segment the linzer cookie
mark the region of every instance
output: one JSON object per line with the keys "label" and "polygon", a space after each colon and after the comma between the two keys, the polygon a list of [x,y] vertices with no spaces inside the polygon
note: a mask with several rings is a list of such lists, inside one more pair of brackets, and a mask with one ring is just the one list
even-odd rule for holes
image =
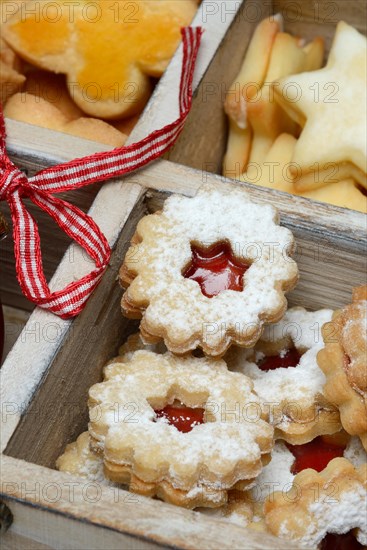
{"label": "linzer cookie", "polygon": [[265,521],[264,506],[267,500],[272,500],[274,493],[281,492],[284,496],[291,489],[296,474],[308,468],[313,468],[319,473],[327,466],[330,461],[337,457],[347,456],[348,450],[353,458],[353,464],[357,467],[366,461],[366,454],[356,444],[355,440],[344,432],[330,436],[321,436],[306,444],[296,446],[277,441],[272,451],[271,460],[257,478],[254,485],[248,492],[247,500],[252,503],[254,514],[248,526],[257,530],[267,531]]}
{"label": "linzer cookie", "polygon": [[331,434],[339,431],[341,427],[338,409],[323,394],[325,377],[317,362],[317,354],[323,345],[321,333],[321,326],[332,318],[332,311],[326,309],[315,312],[309,312],[299,306],[288,310],[282,320],[276,324],[267,326],[261,338],[253,349],[231,348],[225,357],[230,369],[244,374],[253,380],[255,390],[262,402],[263,407],[275,428],[275,436],[294,444],[306,443],[321,434]]}
{"label": "linzer cookie", "polygon": [[77,105],[86,113],[94,117],[117,118],[140,112],[148,99],[152,88],[149,76],[158,77],[162,75],[180,41],[180,28],[189,24],[197,8],[196,0],[136,0],[132,2],[125,0],[101,0],[91,3],[82,1],[69,4],[62,1],[31,0],[3,25],[2,36],[21,57],[38,67],[66,75],[70,93]]}
{"label": "linzer cookie", "polygon": [[120,282],[126,289],[122,301],[122,310],[127,317],[142,318],[140,328],[144,342],[153,343],[162,339],[170,351],[181,354],[200,347],[209,355],[222,355],[232,342],[242,346],[251,346],[259,339],[264,323],[276,322],[284,314],[286,307],[284,292],[293,288],[298,279],[297,266],[290,256],[295,245],[291,231],[278,225],[279,215],[273,206],[253,203],[243,188],[231,186],[220,187],[204,185],[194,197],[172,196],[166,201],[162,212],[144,217],[138,225],[129,250],[120,271]]}
{"label": "linzer cookie", "polygon": [[158,344],[145,344],[142,339],[140,333],[136,333],[129,336],[125,343],[121,345],[118,351],[119,354],[118,357],[111,360],[112,363],[116,363],[118,359],[118,361],[125,362],[130,360],[135,352],[140,350],[151,351],[155,353],[163,353],[167,352],[167,349],[162,342]]}
{"label": "linzer cookie", "polygon": [[323,335],[326,346],[318,353],[318,362],[321,369],[326,374],[326,383],[323,391],[328,400],[338,406],[343,427],[349,433],[360,437],[365,449],[367,450],[367,300],[367,286],[354,289],[353,294],[353,303],[335,313],[332,321],[323,327]]}
{"label": "linzer cookie", "polygon": [[[314,548],[320,543],[324,544],[328,537],[338,535],[347,535],[352,531],[349,545],[344,548],[353,548],[353,535],[361,545],[367,545],[367,463],[355,468],[346,458],[335,458],[319,473],[312,469],[303,470],[294,479],[293,485],[289,491],[273,493],[266,501],[264,507],[266,525],[270,532],[279,537],[291,539],[305,546]],[[334,545],[321,546],[321,548],[337,548],[338,537],[334,537]]]}
{"label": "linzer cookie", "polygon": [[92,387],[89,392],[90,432],[93,449],[103,454],[105,474],[111,481],[128,484],[131,491],[150,496],[157,496],[169,502],[190,508],[201,506],[216,507],[226,503],[229,489],[245,490],[261,470],[273,446],[273,428],[262,419],[258,397],[252,391],[252,382],[241,374],[229,372],[222,360],[209,358],[177,357],[170,354],[158,355],[148,351],[137,351],[127,363],[110,363],[105,369],[105,381]]}
{"label": "linzer cookie", "polygon": [[90,444],[90,437],[88,432],[83,432],[77,439],[76,441],[67,445],[65,451],[56,461],[56,467],[61,471],[74,475],[85,478],[91,481],[99,483],[103,485],[114,485],[104,476],[103,469],[103,457],[91,449]]}
{"label": "linzer cookie", "polygon": [[214,509],[201,509],[200,512],[260,531],[267,531],[264,513],[264,504],[274,493],[282,492],[285,496],[293,484],[295,475],[306,469],[311,468],[317,472],[323,471],[332,459],[340,457],[346,458],[356,469],[367,462],[367,456],[358,438],[349,436],[344,430],[331,436],[321,436],[308,443],[301,445],[291,445],[281,441],[276,441],[271,453],[271,460],[263,469],[254,482],[253,486],[244,492],[234,491],[229,492],[227,505]]}

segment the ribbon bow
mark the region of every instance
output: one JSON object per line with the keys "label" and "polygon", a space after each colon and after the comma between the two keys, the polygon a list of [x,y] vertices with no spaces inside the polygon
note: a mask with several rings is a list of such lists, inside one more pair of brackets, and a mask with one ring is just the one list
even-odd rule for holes
{"label": "ribbon bow", "polygon": [[[202,33],[202,28],[185,27],[181,30],[183,41],[183,55],[179,99],[180,114],[177,120],[161,129],[153,132],[141,141],[128,146],[92,155],[46,169],[29,178],[12,163],[7,155],[5,147],[5,127],[2,109],[0,107],[0,201],[7,201],[11,211],[17,277],[23,293],[29,300],[63,318],[68,318],[79,315],[90,295],[98,284],[109,261],[111,252],[108,242],[92,218],[73,205],[52,195],[119,176],[134,171],[161,156],[173,145],[182,130],[192,103],[192,80]],[[43,272],[39,233],[35,219],[30,215],[23,203],[23,198],[28,198],[35,204],[50,215],[63,231],[81,246],[95,262],[96,268],[87,275],[59,291],[51,292]]]}

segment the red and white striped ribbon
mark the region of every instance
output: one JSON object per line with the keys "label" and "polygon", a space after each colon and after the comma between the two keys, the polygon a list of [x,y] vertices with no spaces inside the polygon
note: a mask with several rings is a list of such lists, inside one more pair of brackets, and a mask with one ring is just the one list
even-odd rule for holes
{"label": "red and white striped ribbon", "polygon": [[[182,29],[183,47],[183,58],[180,85],[179,100],[180,114],[178,119],[161,129],[155,131],[139,142],[107,152],[102,152],[43,170],[28,179],[8,158],[5,147],[5,128],[3,114],[0,107],[0,201],[7,201],[11,211],[17,276],[23,293],[31,301],[63,318],[70,318],[80,313],[90,295],[98,284],[109,261],[111,252],[108,242],[92,218],[76,207],[51,195],[123,175],[136,170],[163,155],[173,144],[182,130],[192,103],[192,83],[194,70],[202,34],[202,28],[187,27]],[[63,231],[83,248],[95,262],[96,268],[81,279],[68,285],[62,290],[51,293],[43,271],[39,234],[36,221],[29,213],[22,202],[25,196],[51,216]]]}

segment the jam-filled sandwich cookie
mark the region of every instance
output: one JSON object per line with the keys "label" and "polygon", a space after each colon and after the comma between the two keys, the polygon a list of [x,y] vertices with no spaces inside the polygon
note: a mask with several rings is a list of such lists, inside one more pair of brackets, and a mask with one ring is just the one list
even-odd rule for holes
{"label": "jam-filled sandwich cookie", "polygon": [[317,363],[317,354],[323,344],[321,333],[322,325],[331,320],[333,311],[325,309],[314,312],[309,312],[299,306],[288,310],[282,320],[276,324],[267,326],[258,342],[253,349],[231,348],[225,358],[231,370],[240,372],[251,378],[254,383],[254,390],[261,399],[264,409],[269,415],[270,421],[275,427],[275,437],[283,439],[290,443],[301,444],[310,441],[319,435],[336,433],[341,427],[339,413],[336,407],[328,401],[323,393],[325,378]]}
{"label": "jam-filled sandwich cookie", "polygon": [[90,429],[93,448],[103,453],[105,474],[110,480],[128,485],[132,491],[149,496],[157,496],[169,502],[191,508],[202,506],[216,507],[226,503],[228,489],[245,490],[267,462],[273,443],[273,428],[262,419],[258,398],[252,391],[252,382],[242,374],[228,372],[224,361],[207,358],[177,357],[168,354],[160,355],[147,351],[137,351],[127,363],[110,363],[105,369],[105,382],[94,385],[89,392]]}
{"label": "jam-filled sandwich cookie", "polygon": [[135,352],[141,350],[151,351],[155,353],[163,353],[168,352],[162,341],[156,344],[145,344],[142,339],[140,333],[134,333],[128,337],[126,341],[120,347],[118,351],[118,357],[116,357],[109,362],[113,363],[120,362],[125,362],[130,360]]}
{"label": "jam-filled sandwich cookie", "polygon": [[367,544],[367,463],[363,464],[357,468],[345,458],[335,458],[329,462],[326,468],[319,473],[313,469],[305,469],[295,476],[292,486],[289,491],[273,493],[265,502],[264,508],[266,527],[276,536],[293,540],[307,547],[314,547],[334,549],[339,548],[338,544],[344,537],[340,539],[336,535],[344,535],[349,542],[345,548],[361,548]]}
{"label": "jam-filled sandwich cookie", "polygon": [[294,287],[298,278],[297,266],[290,256],[294,246],[293,236],[290,231],[278,225],[278,214],[272,206],[253,203],[243,188],[232,186],[221,187],[205,185],[201,187],[195,197],[172,196],[166,201],[162,212],[144,217],[139,223],[133,240],[120,271],[120,282],[127,289],[122,298],[122,310],[128,317],[142,318],[140,328],[144,341],[151,343],[163,339],[169,351],[180,354],[201,347],[207,355],[222,355],[232,342],[242,346],[251,346],[258,340],[264,322],[274,322],[280,319],[286,308],[284,292]]}
{"label": "jam-filled sandwich cookie", "polygon": [[101,455],[93,451],[90,445],[90,436],[88,432],[83,432],[77,439],[76,441],[67,445],[63,454],[57,459],[56,464],[57,469],[64,472],[81,477],[86,478],[90,481],[96,482],[105,485],[114,485],[104,476],[103,467],[103,459]]}
{"label": "jam-filled sandwich cookie", "polygon": [[318,353],[318,364],[326,376],[326,383],[324,387],[324,393],[328,400],[338,406],[343,427],[349,433],[360,437],[364,447],[367,451],[367,300],[367,285],[353,290],[353,303],[334,313],[332,321],[323,327],[323,335],[326,346]]}
{"label": "jam-filled sandwich cookie", "polygon": [[357,468],[367,462],[367,456],[358,438],[349,436],[344,430],[330,436],[320,436],[308,443],[300,445],[291,445],[279,440],[275,442],[270,461],[263,469],[249,490],[241,493],[234,491],[229,494],[229,500],[226,505],[218,509],[202,510],[203,513],[215,515],[229,521],[243,525],[259,531],[267,531],[264,516],[264,502],[275,492],[280,491],[284,494],[290,489],[297,474],[310,467],[320,473],[333,458],[342,457],[347,459]]}

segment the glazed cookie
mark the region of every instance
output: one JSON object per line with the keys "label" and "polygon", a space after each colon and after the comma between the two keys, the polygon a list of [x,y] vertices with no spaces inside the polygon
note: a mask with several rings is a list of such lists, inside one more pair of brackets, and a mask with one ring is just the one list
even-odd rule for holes
{"label": "glazed cookie", "polygon": [[273,444],[273,428],[261,418],[261,409],[258,398],[252,391],[252,382],[246,377],[237,373],[230,373],[222,360],[187,356],[183,358],[173,356],[169,353],[162,355],[147,351],[137,351],[128,362],[111,363],[105,367],[105,382],[92,386],[89,392],[90,431],[94,449],[103,453],[106,476],[113,481],[129,484],[132,491],[162,498],[170,502],[191,508],[201,506],[219,506],[227,502],[227,490],[232,489],[245,490],[266,463]]}
{"label": "glazed cookie", "polygon": [[326,382],[323,391],[328,400],[339,407],[342,425],[347,432],[360,437],[365,449],[367,450],[367,300],[367,286],[354,289],[352,303],[334,314],[332,321],[323,327],[323,334],[325,346],[319,353],[317,358],[320,367],[326,376]]}
{"label": "glazed cookie", "polygon": [[182,354],[200,346],[207,355],[222,355],[232,342],[245,347],[253,345],[259,338],[263,324],[278,321],[287,309],[284,292],[294,287],[298,278],[297,266],[290,256],[294,246],[293,236],[289,230],[278,225],[278,214],[272,206],[253,203],[246,192],[240,187],[229,185],[222,187],[204,185],[194,197],[172,196],[166,201],[162,212],[144,217],[139,223],[133,240],[120,271],[120,282],[127,289],[122,298],[122,310],[127,317],[142,318],[140,328],[144,342],[153,343],[162,339],[171,352]]}
{"label": "glazed cookie", "polygon": [[314,547],[320,543],[327,534],[345,534],[353,530],[359,543],[363,545],[367,545],[367,490],[367,463],[355,468],[346,458],[334,458],[323,471],[319,473],[312,469],[303,470],[295,478],[291,489],[286,492],[277,492],[265,501],[264,509],[267,528],[275,535],[293,540],[307,547]]}
{"label": "glazed cookie", "polygon": [[260,398],[265,412],[269,414],[270,422],[275,426],[275,437],[283,439],[292,444],[301,444],[310,441],[319,435],[336,433],[341,427],[338,410],[324,397],[323,390],[325,376],[318,366],[316,356],[322,345],[321,326],[332,318],[332,311],[325,309],[314,312],[309,312],[299,306],[288,310],[282,320],[276,324],[267,326],[255,347],[251,349],[232,347],[225,357],[230,370],[240,372],[253,379],[255,391]]}
{"label": "glazed cookie", "polygon": [[87,114],[97,118],[118,119],[141,112],[149,98],[152,86],[149,77],[161,77],[180,42],[180,28],[188,25],[196,13],[197,5],[194,0],[138,0],[134,2],[127,0],[102,0],[91,4],[96,12],[92,20],[85,13],[86,2],[74,2],[71,13],[69,4],[61,1],[31,0],[2,26],[2,36],[20,56],[37,67],[66,75],[69,92],[75,103]]}

